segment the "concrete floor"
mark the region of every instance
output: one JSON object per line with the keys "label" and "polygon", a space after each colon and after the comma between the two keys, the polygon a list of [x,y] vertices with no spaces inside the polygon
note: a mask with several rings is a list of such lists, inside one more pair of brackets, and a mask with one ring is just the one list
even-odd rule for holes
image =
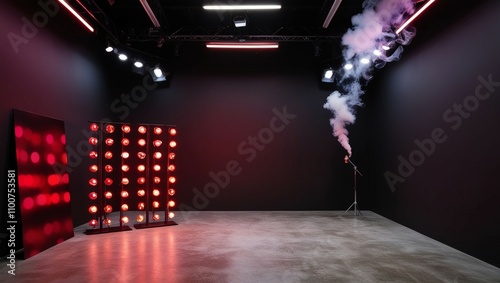
{"label": "concrete floor", "polygon": [[0,282],[160,282],[384,282],[500,282],[500,269],[451,248],[369,211],[363,211],[363,216],[345,215],[336,211],[280,212],[177,212],[176,222],[180,225],[85,236],[86,225],[75,228],[75,237],[28,259],[16,261],[16,276],[9,275],[5,259],[0,262]]}

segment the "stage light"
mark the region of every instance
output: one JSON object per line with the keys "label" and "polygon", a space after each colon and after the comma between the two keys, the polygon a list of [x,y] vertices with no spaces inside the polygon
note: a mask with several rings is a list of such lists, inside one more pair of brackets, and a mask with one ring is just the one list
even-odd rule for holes
{"label": "stage light", "polygon": [[111,138],[107,138],[105,141],[106,145],[108,146],[112,146],[114,142],[115,141]]}
{"label": "stage light", "polygon": [[142,68],[144,65],[145,64],[141,61],[137,60],[134,62],[134,66],[137,68]]}
{"label": "stage light", "polygon": [[162,155],[162,153],[160,152],[155,152],[153,155],[154,158],[157,159],[161,159]]}
{"label": "stage light", "polygon": [[105,51],[109,53],[115,50],[114,49],[111,45],[108,44],[105,49]]}
{"label": "stage light", "polygon": [[138,141],[138,145],[141,146],[145,146],[146,145],[146,141],[143,139],[139,139]]}
{"label": "stage light", "polygon": [[171,196],[174,196],[176,192],[175,193],[175,189],[172,189],[172,188],[168,190],[168,194]]}
{"label": "stage light", "polygon": [[158,189],[154,189],[153,191],[153,195],[155,196],[159,196],[160,195],[160,191]]}
{"label": "stage light", "polygon": [[334,81],[334,73],[333,69],[329,68],[324,70],[323,71],[322,82],[329,83],[333,83]]}
{"label": "stage light", "polygon": [[112,220],[109,218],[107,218],[103,220],[104,224],[108,226],[110,226],[112,224]]}
{"label": "stage light", "polygon": [[376,49],[373,51],[373,53],[376,57],[377,55],[377,57],[382,55],[382,52],[380,50]]}
{"label": "stage light", "polygon": [[159,171],[161,170],[161,166],[157,164],[156,163],[153,167],[153,170],[158,172]]}
{"label": "stage light", "polygon": [[169,144],[169,145],[171,148],[175,148],[177,144],[176,143],[175,141],[171,141]]}
{"label": "stage light", "polygon": [[127,216],[123,216],[121,219],[121,222],[125,224],[129,222],[129,218]]}
{"label": "stage light", "polygon": [[106,159],[110,159],[114,156],[113,155],[111,151],[109,151],[105,152],[105,155],[104,155]]}
{"label": "stage light", "polygon": [[154,177],[154,179],[153,179],[155,184],[159,184],[161,182],[161,178],[159,177]]}
{"label": "stage light", "polygon": [[124,146],[128,146],[130,143],[129,139],[125,138],[123,138],[121,142],[122,145]]}
{"label": "stage light", "polygon": [[160,215],[158,214],[154,214],[152,218],[153,218],[154,221],[158,221],[160,219]]}
{"label": "stage light", "polygon": [[154,82],[159,82],[166,81],[166,74],[159,65],[158,65],[151,69],[150,68],[150,73],[152,78]]}
{"label": "stage light", "polygon": [[98,222],[96,219],[93,219],[89,221],[89,226],[93,228],[95,228],[97,226]]}
{"label": "stage light", "polygon": [[98,156],[98,155],[96,151],[90,151],[89,153],[89,157],[93,159],[97,158]]}
{"label": "stage light", "polygon": [[172,176],[171,177],[170,176],[168,180],[170,181],[168,182],[172,184],[176,182],[176,178]]}
{"label": "stage light", "polygon": [[128,172],[130,168],[128,165],[125,164],[121,166],[122,171],[124,172]]}
{"label": "stage light", "polygon": [[137,191],[137,193],[139,197],[143,197],[145,194],[145,190],[141,189]]}
{"label": "stage light", "polygon": [[96,123],[92,123],[90,126],[90,130],[95,132],[96,131],[100,128],[99,127]]}
{"label": "stage light", "polygon": [[127,178],[122,178],[121,183],[124,185],[128,185],[129,183],[129,179]]}
{"label": "stage light", "polygon": [[122,61],[126,61],[128,59],[127,55],[126,55],[122,53],[121,52],[118,56],[118,58]]}
{"label": "stage light", "polygon": [[386,51],[390,50],[392,48],[390,46],[386,45],[382,45],[382,49]]}
{"label": "stage light", "polygon": [[347,63],[344,65],[344,69],[346,70],[350,70],[354,67],[353,64],[349,63]]}
{"label": "stage light", "polygon": [[176,129],[175,128],[171,128],[169,129],[169,133],[171,136],[175,136],[177,133]]}
{"label": "stage light", "polygon": [[110,178],[106,178],[104,182],[107,186],[111,186],[113,182],[114,181]]}
{"label": "stage light", "polygon": [[121,191],[121,197],[123,198],[127,198],[129,195],[128,191]]}
{"label": "stage light", "polygon": [[155,140],[153,143],[154,147],[160,147],[162,145],[162,141],[160,140]]}
{"label": "stage light", "polygon": [[168,202],[168,206],[170,207],[174,207],[175,205],[175,201],[171,200]]}
{"label": "stage light", "polygon": [[121,130],[122,128],[122,132],[127,133],[129,133],[131,129],[129,125],[122,125]]}
{"label": "stage light", "polygon": [[365,65],[370,63],[370,59],[366,57],[360,59],[360,63]]}
{"label": "stage light", "polygon": [[142,215],[138,215],[136,219],[138,223],[139,222],[143,222],[144,220],[144,216]]}
{"label": "stage light", "polygon": [[162,128],[158,127],[155,127],[154,129],[154,133],[158,135],[160,135],[162,132]]}
{"label": "stage light", "polygon": [[111,199],[113,195],[111,191],[106,191],[104,194],[105,198],[107,199]]}
{"label": "stage light", "polygon": [[142,134],[145,134],[147,131],[146,127],[142,126],[141,125],[138,129],[138,132]]}
{"label": "stage light", "polygon": [[89,138],[89,143],[92,145],[96,145],[98,143],[98,139],[96,137],[93,137]]}
{"label": "stage light", "polygon": [[96,186],[98,183],[98,182],[96,178],[92,178],[89,180],[89,184],[92,186]]}
{"label": "stage light", "polygon": [[107,173],[111,173],[113,171],[113,167],[110,165],[105,165],[105,170]]}
{"label": "stage light", "polygon": [[115,127],[113,125],[109,124],[110,125],[106,125],[106,131],[109,133],[113,133],[115,129]]}
{"label": "stage light", "polygon": [[215,49],[275,49],[279,48],[279,44],[276,42],[210,42],[206,44],[207,49],[208,48]]}
{"label": "stage light", "polygon": [[122,152],[121,155],[122,158],[125,159],[129,158],[129,153],[127,152]]}
{"label": "stage light", "polygon": [[140,172],[144,172],[145,170],[145,165],[138,165],[137,170]]}
{"label": "stage light", "polygon": [[95,205],[89,207],[89,211],[92,215],[93,214],[97,213],[98,209],[97,206],[93,206]]}
{"label": "stage light", "polygon": [[144,184],[146,180],[144,177],[140,177],[139,179],[138,177],[137,183],[140,184]]}
{"label": "stage light", "polygon": [[123,204],[121,207],[121,211],[128,211],[128,205],[127,204]]}
{"label": "stage light", "polygon": [[157,201],[153,201],[152,206],[155,208],[159,208],[160,206],[159,202]]}
{"label": "stage light", "polygon": [[241,5],[235,4],[237,5],[205,5],[204,4],[203,9],[208,10],[274,10],[281,9],[281,5],[267,4],[269,5]]}
{"label": "stage light", "polygon": [[168,168],[169,171],[174,171],[175,169],[175,165],[169,165]]}
{"label": "stage light", "polygon": [[98,166],[94,164],[95,165],[91,165],[89,168],[89,171],[93,172],[97,172],[98,170]]}
{"label": "stage light", "polygon": [[144,210],[145,206],[144,202],[139,202],[137,207],[139,211],[140,210]]}
{"label": "stage light", "polygon": [[176,159],[175,158],[175,153],[169,153],[169,155],[168,155],[170,160]]}
{"label": "stage light", "polygon": [[172,212],[169,212],[168,217],[170,219],[174,218],[175,216],[176,215]]}
{"label": "stage light", "polygon": [[92,192],[90,193],[89,194],[89,199],[94,200],[96,200],[98,196],[96,192]]}
{"label": "stage light", "polygon": [[238,16],[233,19],[234,26],[238,28],[245,27],[246,27],[247,23],[247,21],[245,17],[243,16]]}
{"label": "stage light", "polygon": [[112,206],[110,205],[106,205],[103,209],[104,212],[107,213],[111,213],[112,211]]}
{"label": "stage light", "polygon": [[137,154],[138,158],[142,160],[143,159],[145,159],[146,155],[146,153],[144,152],[138,152]]}

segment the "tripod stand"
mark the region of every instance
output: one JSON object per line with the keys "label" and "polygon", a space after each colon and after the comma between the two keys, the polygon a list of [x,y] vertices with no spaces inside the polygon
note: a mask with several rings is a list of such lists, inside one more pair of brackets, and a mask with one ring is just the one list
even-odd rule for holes
{"label": "tripod stand", "polygon": [[354,176],[354,201],[351,205],[344,213],[344,215],[348,212],[353,208],[354,208],[355,217],[356,216],[360,215],[363,216],[359,208],[357,201],[357,174],[360,174],[358,175],[363,176],[359,170],[358,170],[356,165],[352,162],[348,156],[346,155],[344,159],[345,163],[349,163],[348,162],[353,166]]}

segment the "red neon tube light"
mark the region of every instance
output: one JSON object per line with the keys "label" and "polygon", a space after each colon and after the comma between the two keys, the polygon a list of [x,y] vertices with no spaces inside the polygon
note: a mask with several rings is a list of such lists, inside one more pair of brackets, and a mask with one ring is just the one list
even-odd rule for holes
{"label": "red neon tube light", "polygon": [[423,6],[413,15],[400,27],[396,30],[396,34],[398,34],[407,26],[417,17],[427,8],[434,2],[436,1],[434,0],[430,0]]}

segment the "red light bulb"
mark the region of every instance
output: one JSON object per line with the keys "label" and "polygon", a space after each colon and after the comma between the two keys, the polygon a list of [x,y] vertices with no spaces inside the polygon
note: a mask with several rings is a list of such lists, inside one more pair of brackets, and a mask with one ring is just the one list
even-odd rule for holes
{"label": "red light bulb", "polygon": [[90,123],[90,130],[94,132],[98,130],[99,128],[99,127],[96,123],[92,123],[91,125]]}

